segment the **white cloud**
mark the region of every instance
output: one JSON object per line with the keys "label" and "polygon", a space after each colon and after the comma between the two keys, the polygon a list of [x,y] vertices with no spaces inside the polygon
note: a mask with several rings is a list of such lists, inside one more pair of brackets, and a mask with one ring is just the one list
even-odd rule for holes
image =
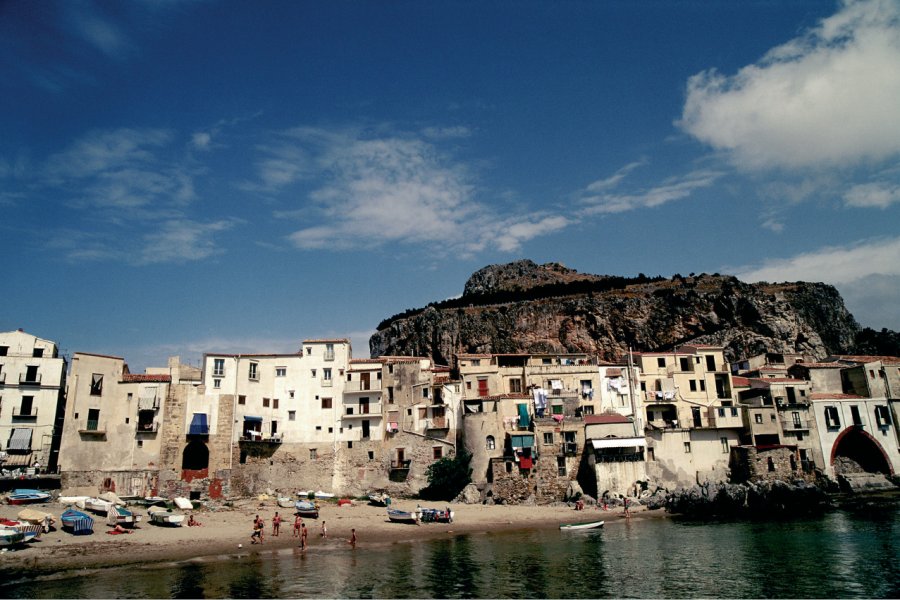
{"label": "white cloud", "polygon": [[214,243],[214,234],[230,229],[236,224],[234,220],[222,220],[206,223],[184,219],[164,222],[156,231],[145,234],[143,247],[135,262],[139,264],[148,264],[197,261],[224,252]]}
{"label": "white cloud", "polygon": [[891,205],[896,203],[900,203],[900,185],[884,182],[871,183],[856,185],[850,188],[844,195],[845,205],[852,207],[877,208],[886,209]]}
{"label": "white cloud", "polygon": [[747,168],[802,168],[852,165],[889,158],[900,152],[900,4],[894,0],[848,0],[838,13],[824,20],[804,35],[773,49],[756,64],[746,66],[730,77],[711,70],[690,77],[680,127],[703,142],[727,153],[737,165]]}
{"label": "white cloud", "polygon": [[[668,179],[659,185],[648,189],[630,193],[616,193],[605,190],[619,185],[626,174],[621,171],[607,179],[592,183],[582,194],[581,201],[585,206],[582,213],[586,215],[620,213],[643,208],[651,208],[688,197],[697,190],[712,186],[721,176],[719,172],[702,170],[689,173],[683,176]],[[625,168],[630,170],[633,165],[629,165]]]}
{"label": "white cloud", "polygon": [[621,168],[610,177],[593,182],[586,187],[587,193],[598,193],[615,187],[629,175],[634,170],[649,163],[645,160],[641,160],[630,163]]}
{"label": "white cloud", "polygon": [[155,163],[155,150],[168,144],[172,139],[172,133],[166,130],[156,129],[123,129],[90,132],[65,150],[50,157],[45,172],[51,180],[58,181],[71,178],[76,179],[90,177],[102,172],[133,165]]}
{"label": "white cloud", "polygon": [[813,252],[801,254],[790,258],[769,260],[758,266],[746,266],[735,269],[727,269],[726,272],[734,272],[740,279],[750,282],[766,281],[770,282],[793,281],[820,281],[837,285],[850,283],[871,275],[892,276],[900,276],[900,238],[860,242],[852,246],[834,247],[825,247]]}
{"label": "white cloud", "polygon": [[297,128],[287,131],[284,138],[294,140],[294,147],[286,143],[276,148],[261,147],[269,156],[256,164],[262,186],[272,189],[288,185],[300,178],[315,178],[322,182],[308,196],[312,203],[311,210],[286,209],[275,211],[282,217],[301,215],[309,224],[288,236],[291,243],[301,249],[344,249],[373,247],[388,243],[425,244],[435,253],[470,252],[492,246],[504,251],[516,251],[523,242],[560,230],[570,222],[565,217],[527,211],[512,220],[475,199],[476,187],[468,170],[443,152],[431,141],[410,134],[391,132],[379,127],[373,134],[352,130],[335,131],[311,128]]}
{"label": "white cloud", "polygon": [[472,135],[471,129],[465,126],[451,126],[449,127],[427,127],[422,130],[422,134],[427,138],[434,140],[440,140],[466,138]]}
{"label": "white cloud", "polygon": [[207,149],[209,147],[212,137],[210,133],[206,132],[197,132],[192,135],[192,143],[195,148],[203,150]]}

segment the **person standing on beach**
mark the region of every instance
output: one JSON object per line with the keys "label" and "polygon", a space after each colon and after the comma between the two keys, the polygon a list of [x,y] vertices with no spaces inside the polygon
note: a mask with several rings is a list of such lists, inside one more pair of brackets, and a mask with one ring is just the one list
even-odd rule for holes
{"label": "person standing on beach", "polygon": [[301,550],[305,551],[307,546],[308,535],[308,531],[304,522],[301,525],[300,542],[300,546]]}
{"label": "person standing on beach", "polygon": [[278,512],[276,512],[272,520],[272,532],[273,537],[278,537],[280,529],[281,518]]}
{"label": "person standing on beach", "polygon": [[292,537],[300,537],[301,527],[303,520],[299,513],[295,513],[295,519],[293,527],[293,532]]}
{"label": "person standing on beach", "polygon": [[351,528],[351,536],[348,542],[351,546],[351,547],[355,548],[357,541],[357,537],[355,528]]}
{"label": "person standing on beach", "polygon": [[323,519],[321,527],[321,534],[320,534],[322,538],[327,538],[327,530],[326,523]]}

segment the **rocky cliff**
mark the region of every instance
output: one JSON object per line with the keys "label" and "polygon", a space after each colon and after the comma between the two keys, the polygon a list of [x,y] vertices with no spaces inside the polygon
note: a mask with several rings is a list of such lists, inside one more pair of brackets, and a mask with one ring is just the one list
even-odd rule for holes
{"label": "rocky cliff", "polygon": [[832,353],[851,352],[860,329],[835,288],[821,283],[746,284],[731,276],[703,275],[667,278],[628,278],[582,274],[555,263],[540,266],[528,260],[508,264],[489,266],[473,274],[465,285],[463,296],[397,315],[382,322],[370,340],[371,355],[426,355],[441,364],[450,364],[456,353],[592,352],[605,360],[615,360],[631,348],[637,351],[662,351],[687,343],[724,346],[729,359],[769,352],[800,352],[820,358]]}

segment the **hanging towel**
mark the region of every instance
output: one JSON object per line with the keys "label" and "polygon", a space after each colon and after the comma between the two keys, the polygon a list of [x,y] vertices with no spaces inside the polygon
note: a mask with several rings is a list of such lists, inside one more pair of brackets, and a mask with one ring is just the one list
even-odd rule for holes
{"label": "hanging towel", "polygon": [[530,425],[530,418],[528,412],[528,408],[526,404],[518,404],[518,410],[519,414],[518,423],[519,427],[526,428]]}

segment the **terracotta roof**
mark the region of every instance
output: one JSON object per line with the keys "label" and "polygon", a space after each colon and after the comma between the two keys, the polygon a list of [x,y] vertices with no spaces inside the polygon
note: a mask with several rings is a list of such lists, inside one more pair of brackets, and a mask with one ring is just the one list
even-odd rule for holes
{"label": "terracotta roof", "polygon": [[810,400],[865,400],[867,397],[856,395],[840,393],[814,393],[810,394]]}
{"label": "terracotta roof", "polygon": [[375,364],[379,365],[384,361],[377,359],[350,359],[349,363],[350,365],[361,364]]}
{"label": "terracotta roof", "polygon": [[157,382],[162,383],[171,383],[171,375],[155,374],[124,374],[122,378],[123,383]]}
{"label": "terracotta roof", "polygon": [[786,377],[775,377],[773,378],[763,378],[758,380],[768,383],[808,383],[807,380],[802,379],[798,379]]}
{"label": "terracotta roof", "polygon": [[734,387],[748,387],[750,384],[750,379],[746,377],[734,376],[732,378],[732,383]]}
{"label": "terracotta roof", "polygon": [[584,418],[585,425],[594,424],[608,424],[629,423],[633,422],[629,418],[619,414],[603,414],[599,415],[586,415]]}
{"label": "terracotta roof", "polygon": [[457,358],[490,358],[494,355],[490,354],[459,354],[458,353]]}
{"label": "terracotta roof", "polygon": [[838,368],[836,369],[846,368],[847,365],[836,362],[823,363],[821,362],[817,362],[815,363],[796,363],[791,367],[818,368]]}

